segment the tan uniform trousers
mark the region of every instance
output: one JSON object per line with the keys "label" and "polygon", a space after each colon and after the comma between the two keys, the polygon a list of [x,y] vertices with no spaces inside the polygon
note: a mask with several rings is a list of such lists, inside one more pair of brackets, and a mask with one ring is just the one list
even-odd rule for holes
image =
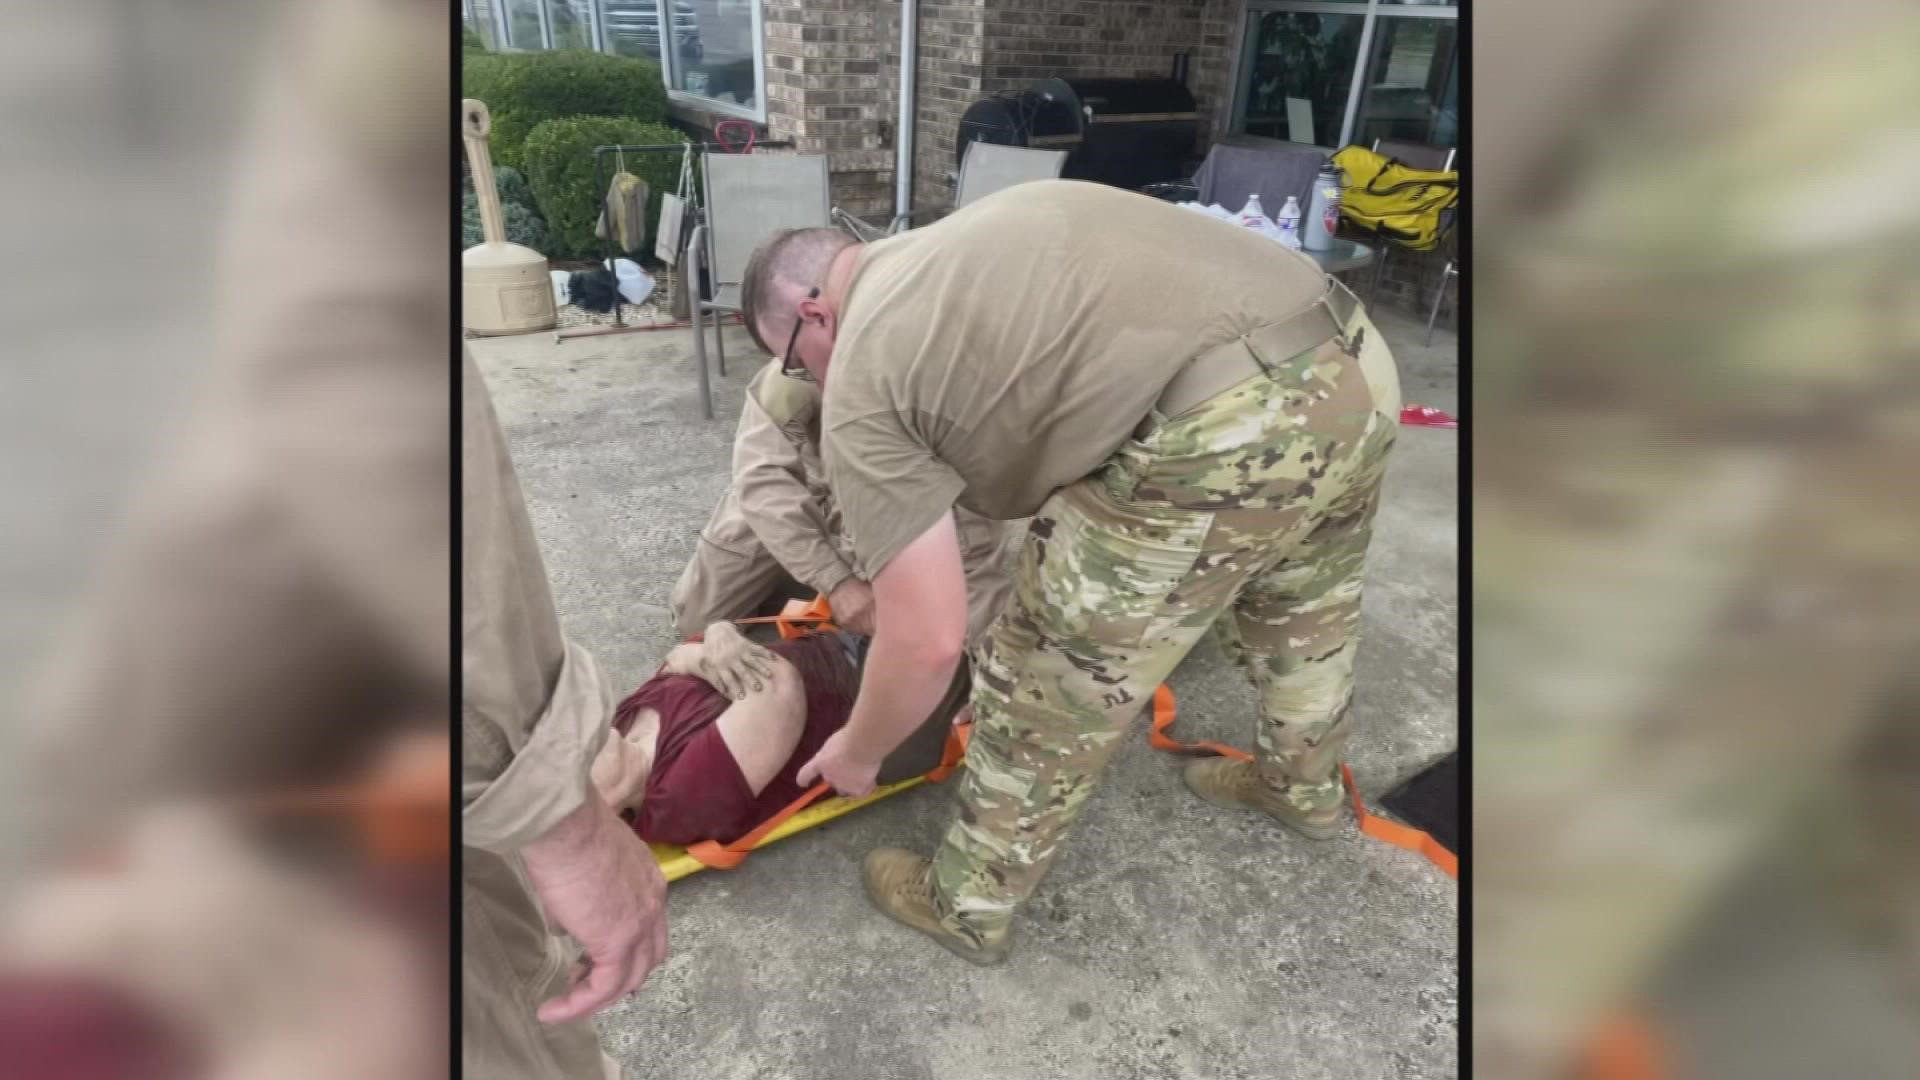
{"label": "tan uniform trousers", "polygon": [[590,1022],[548,1026],[537,1019],[536,1008],[567,985],[576,949],[551,929],[531,892],[516,852],[579,806],[587,794],[589,765],[605,736],[612,709],[611,691],[588,653],[563,638],[526,506],[482,378],[468,352],[463,362],[462,477],[462,964],[462,1058],[465,1075],[493,1080],[592,1080],[609,1067]]}

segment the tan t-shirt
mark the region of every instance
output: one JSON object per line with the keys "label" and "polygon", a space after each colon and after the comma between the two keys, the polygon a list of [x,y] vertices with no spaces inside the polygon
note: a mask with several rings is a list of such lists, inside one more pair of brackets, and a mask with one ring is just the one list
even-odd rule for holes
{"label": "tan t-shirt", "polygon": [[956,212],[939,223],[867,245],[854,272],[825,386],[822,448],[828,477],[854,545],[860,574],[868,580],[956,503],[990,518],[1011,519],[1032,515],[1052,492],[1095,471],[1133,433],[1182,364],[1208,349],[1304,309],[1324,288],[1325,276],[1310,259],[1249,230],[1135,193],[1083,182],[1047,181],[1019,185]]}

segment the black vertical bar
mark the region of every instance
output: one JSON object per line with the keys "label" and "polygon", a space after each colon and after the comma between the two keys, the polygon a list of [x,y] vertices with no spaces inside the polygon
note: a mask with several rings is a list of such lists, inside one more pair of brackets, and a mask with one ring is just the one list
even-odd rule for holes
{"label": "black vertical bar", "polygon": [[594,151],[595,198],[598,203],[599,214],[606,226],[602,231],[602,249],[606,267],[614,279],[613,301],[614,327],[623,327],[622,299],[618,287],[618,275],[612,271],[614,257],[612,250],[614,228],[606,207],[606,189],[602,168],[606,147],[597,147]]}

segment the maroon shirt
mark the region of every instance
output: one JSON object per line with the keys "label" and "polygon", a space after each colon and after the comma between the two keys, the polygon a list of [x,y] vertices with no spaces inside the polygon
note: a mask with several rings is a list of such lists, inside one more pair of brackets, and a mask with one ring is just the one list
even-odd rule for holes
{"label": "maroon shirt", "polygon": [[0,1075],[45,1080],[184,1080],[203,1073],[198,1052],[152,1008],[122,991],[84,976],[8,973],[0,976]]}
{"label": "maroon shirt", "polygon": [[697,676],[664,673],[655,675],[618,706],[613,726],[624,734],[641,708],[653,708],[661,718],[654,759],[632,826],[644,840],[681,845],[707,840],[732,842],[800,796],[806,790],[794,779],[797,772],[849,718],[858,688],[859,674],[839,635],[820,634],[767,646],[797,669],[805,686],[806,724],[793,754],[756,798],[714,723],[732,702]]}

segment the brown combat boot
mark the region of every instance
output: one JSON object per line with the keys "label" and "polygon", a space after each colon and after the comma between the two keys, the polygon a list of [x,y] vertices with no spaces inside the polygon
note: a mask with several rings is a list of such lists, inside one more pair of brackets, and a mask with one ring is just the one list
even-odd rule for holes
{"label": "brown combat boot", "polygon": [[899,848],[881,848],[870,852],[864,861],[863,879],[868,897],[875,906],[895,921],[925,934],[947,950],[976,965],[987,966],[1004,962],[1010,952],[1010,934],[1003,933],[997,942],[981,947],[944,926],[935,905],[931,881],[931,861]]}
{"label": "brown combat boot", "polygon": [[1207,802],[1226,808],[1255,810],[1270,816],[1304,837],[1314,840],[1333,840],[1344,832],[1343,816],[1338,805],[1322,810],[1304,811],[1291,804],[1277,791],[1261,780],[1254,762],[1224,757],[1215,757],[1189,762],[1182,775],[1188,787]]}

